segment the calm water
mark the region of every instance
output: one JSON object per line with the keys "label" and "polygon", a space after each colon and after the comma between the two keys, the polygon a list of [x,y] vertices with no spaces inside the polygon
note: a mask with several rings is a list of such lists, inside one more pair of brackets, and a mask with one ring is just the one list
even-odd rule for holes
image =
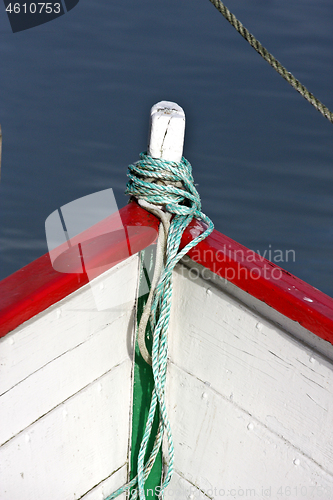
{"label": "calm water", "polygon": [[[0,121],[3,132],[3,148],[1,189],[1,279],[48,251],[44,227],[46,217],[60,206],[96,191],[113,187],[119,207],[126,203],[124,192],[127,167],[146,146],[149,108],[161,99],[175,101],[183,107],[187,116],[185,155],[192,164],[204,211],[212,218],[218,230],[252,249],[272,257],[279,255],[280,265],[333,297],[333,153],[332,148],[333,126],[292,89],[236,32],[207,0],[134,1],[80,0],[79,4],[67,14],[47,24],[15,34],[11,34],[2,3],[0,7]],[[332,110],[333,106],[333,0],[226,0],[226,4],[252,33],[304,84]],[[289,256],[286,262],[286,250],[294,250]]]}

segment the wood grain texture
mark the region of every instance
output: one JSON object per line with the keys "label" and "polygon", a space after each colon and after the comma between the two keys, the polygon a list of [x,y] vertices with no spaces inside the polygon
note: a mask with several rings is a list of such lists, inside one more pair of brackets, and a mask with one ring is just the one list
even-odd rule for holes
{"label": "wood grain texture", "polygon": [[[250,250],[217,231],[214,232],[189,252],[189,256],[195,261],[231,283],[268,306],[303,326],[319,337],[333,344],[333,299]],[[52,268],[48,253],[4,280],[0,284],[0,336],[4,336],[21,324],[73,292],[87,283],[87,277],[83,275],[59,273]],[[128,244],[133,254],[145,248],[155,240],[159,220],[133,202],[119,211],[123,227],[134,229],[131,236],[127,230],[127,236],[111,245],[98,255],[94,255],[94,261],[89,263],[98,267],[110,259],[112,264],[128,258]],[[180,247],[182,248],[196,236],[204,231],[204,226],[194,219],[184,233]],[[91,238],[108,227],[110,231],[120,229],[112,223],[112,216],[88,230]],[[117,225],[120,217],[116,217]]]}
{"label": "wood grain texture", "polygon": [[[0,342],[1,361],[0,432],[0,500],[17,500],[23,497],[28,500],[59,499],[78,499],[85,495],[89,499],[100,499],[101,495],[124,484],[127,479],[131,414],[135,297],[137,288],[138,256],[133,256],[58,303],[52,306],[6,336]],[[124,473],[111,476],[122,467]]]}
{"label": "wood grain texture", "polygon": [[[115,491],[121,486],[126,483],[127,479],[127,465],[122,467],[89,491],[89,492],[82,496],[80,500],[103,500],[110,495]],[[126,494],[124,493],[117,498],[117,500],[126,500]]]}
{"label": "wood grain texture", "polygon": [[45,500],[71,500],[78,499],[108,477],[113,472],[126,464],[128,448],[131,365],[130,361],[125,361],[58,406],[1,447],[0,452],[1,471],[0,476],[0,500]]}
{"label": "wood grain texture", "polygon": [[[231,494],[235,488],[251,492],[254,487],[258,498],[267,497],[260,488],[271,489],[271,497],[280,498],[277,487],[288,496],[286,488],[306,488],[307,494],[297,493],[295,497],[318,498],[323,487],[327,493],[333,484],[333,442],[331,432],[333,405],[332,347],[325,352],[326,342],[301,326],[302,318],[310,317],[309,326],[319,334],[322,327],[314,324],[326,311],[325,329],[329,328],[332,301],[299,280],[285,276],[278,285],[269,280],[263,287],[269,290],[266,303],[258,280],[244,282],[245,289],[229,281],[222,286],[221,277],[205,268],[204,280],[182,264],[175,271],[173,306],[170,330],[170,350],[168,404],[176,451],[176,471],[179,478],[197,487],[196,492],[209,498],[220,498],[211,489],[217,487],[230,492],[223,496],[246,497],[240,493]],[[56,303],[46,307],[44,302],[42,311],[0,340],[0,382],[1,440],[0,500],[78,499],[88,495],[97,499],[113,473],[127,466],[131,399],[133,312],[138,273],[138,257],[134,255]],[[216,249],[222,237],[215,232],[207,246]],[[199,223],[193,222],[184,238],[194,237]],[[33,303],[37,295],[21,297],[20,307],[28,300]],[[283,307],[270,308],[281,298]],[[305,304],[302,293],[314,300]],[[42,289],[45,297],[49,288],[44,282]],[[282,316],[285,305],[291,314]]]}
{"label": "wood grain texture", "polygon": [[207,287],[215,287],[224,292],[227,296],[232,297],[235,302],[243,304],[255,314],[268,319],[272,323],[289,334],[329,359],[333,362],[333,347],[332,343],[315,334],[311,331],[305,328],[299,322],[292,319],[273,308],[266,302],[258,299],[254,296],[238,287],[233,283],[212,272],[203,266],[185,256],[181,261],[183,265],[189,269],[192,277],[202,276],[205,282]]}
{"label": "wood grain texture", "polygon": [[[174,382],[168,392],[170,408],[183,408],[174,414],[172,428],[186,436],[176,453],[176,464],[183,452],[191,463],[182,463],[187,472],[200,466],[195,464],[197,459],[204,468],[201,450],[186,441],[196,439],[204,443],[208,438],[202,430],[201,425],[215,433],[214,439],[223,449],[226,437],[223,430],[220,438],[218,434],[219,423],[209,409],[201,415],[200,404],[205,408],[205,400],[193,398],[191,384],[187,384],[187,390],[179,389],[182,372],[193,378],[193,384],[206,383],[206,387],[221,397],[228,415],[221,420],[230,430],[239,417],[231,416],[235,408],[247,415],[248,425],[254,418],[264,436],[266,431],[274,436],[268,439],[275,443],[277,457],[287,443],[290,448],[290,455],[300,452],[307,464],[306,470],[321,470],[323,474],[333,475],[333,440],[331,431],[333,418],[333,367],[332,362],[267,319],[240,303],[211,282],[205,281],[180,264],[175,272],[173,303],[170,331],[170,377]],[[233,432],[233,438],[227,439],[231,454],[226,463],[237,464],[238,436]],[[250,442],[247,448],[238,451],[242,456],[254,457]],[[257,454],[266,454],[265,445],[260,452],[258,443]],[[271,470],[276,471],[272,454]],[[207,463],[214,462],[213,457],[207,458]],[[184,413],[187,404],[191,408],[188,412]],[[191,414],[195,423],[191,423]]]}
{"label": "wood grain texture", "polygon": [[[166,498],[174,500],[207,500],[211,498],[206,495],[196,486],[188,480],[184,478],[182,474],[178,471],[175,471],[173,475],[170,483],[166,492]],[[191,474],[187,474],[187,477],[191,478]]]}
{"label": "wood grain texture", "polygon": [[[192,375],[170,362],[168,372],[168,385],[169,413],[175,448],[175,471],[209,498],[218,499],[222,497],[241,498],[259,498],[263,499],[267,496],[276,500],[288,496],[288,490],[291,498],[301,498],[301,487],[303,492],[303,498],[316,500],[321,496],[328,499],[333,492],[333,476],[322,469],[322,467],[281,436],[277,434],[247,412]],[[188,490],[183,483],[184,492],[180,495],[176,494],[169,498],[204,498],[196,489]],[[264,490],[271,493],[265,495]]]}
{"label": "wood grain texture", "polygon": [[[86,285],[71,295],[34,317],[0,340],[0,395],[53,360],[86,341],[97,332],[116,322],[115,329],[120,332],[127,332],[132,317],[137,283],[138,256],[136,255],[112,269],[100,277],[95,279],[92,285],[98,289],[103,286],[100,291],[103,295],[107,309],[97,310],[90,283]],[[127,301],[119,305],[119,294],[123,294]]]}
{"label": "wood grain texture", "polygon": [[[252,296],[294,321],[298,323],[323,339],[333,343],[333,299],[254,252],[217,231],[213,231],[209,236],[188,252],[188,256],[193,260]],[[196,236],[204,231],[203,225],[194,219],[182,236],[182,245],[186,244]]]}
{"label": "wood grain texture", "polygon": [[150,128],[148,144],[148,155],[154,158],[159,158],[170,161],[180,162],[182,157],[185,129],[185,114],[182,108],[177,103],[166,101],[160,101],[151,108],[150,115]]}
{"label": "wood grain texture", "polygon": [[[74,292],[89,282],[88,277],[85,273],[81,274],[57,272],[52,267],[49,254],[46,254],[0,282],[0,337],[5,336],[23,323]],[[94,239],[98,239],[99,235],[108,232],[112,237],[112,243],[108,245],[96,246],[98,251],[92,254],[85,262],[89,268],[104,269],[106,264],[111,268],[145,248],[156,239],[158,228],[158,219],[144,210],[135,203],[130,203],[114,217],[112,215],[71,240],[73,247],[84,238],[90,240],[94,245]],[[64,251],[68,248],[66,244]]]}
{"label": "wood grain texture", "polygon": [[[73,349],[68,351],[20,382],[0,397],[0,419],[2,423],[0,430],[0,445],[5,442],[55,407],[114,367],[129,359],[129,354],[127,348],[127,331],[123,327],[123,321],[115,321]],[[129,326],[133,328],[132,322]]]}

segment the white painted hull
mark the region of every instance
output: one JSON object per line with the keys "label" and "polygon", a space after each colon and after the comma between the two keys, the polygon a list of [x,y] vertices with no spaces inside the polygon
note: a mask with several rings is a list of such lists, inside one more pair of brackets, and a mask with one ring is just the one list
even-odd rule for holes
{"label": "white painted hull", "polygon": [[[188,498],[191,492],[195,498],[207,498],[199,490],[211,498],[285,498],[331,498],[333,490],[333,441],[332,437],[333,403],[332,386],[333,382],[332,361],[288,332],[294,329],[304,338],[314,336],[283,317],[285,329],[277,325],[267,313],[265,318],[254,311],[261,305],[251,297],[252,308],[235,299],[232,293],[233,287],[212,275],[212,281],[189,278],[189,269],[178,267],[175,277],[175,294],[170,339],[170,354],[168,376],[168,403],[175,444],[175,474],[171,486],[175,490],[178,484],[182,492],[174,498]],[[193,275],[194,264],[189,262]],[[332,351],[326,350],[326,354],[332,356]]]}
{"label": "white painted hull", "polygon": [[[74,499],[99,499],[126,482],[128,469],[127,462],[130,431],[132,375],[132,354],[134,305],[137,282],[138,258],[135,256],[96,279],[94,285],[99,289],[103,286],[105,300],[109,302],[110,308],[97,311],[91,286],[87,285],[28,321],[0,340],[1,364],[0,414],[2,424],[0,430],[0,461],[2,465],[0,475],[0,500],[37,500],[45,498],[57,500]],[[112,304],[118,300],[119,287],[127,288],[129,301],[112,309]]]}
{"label": "white painted hull", "polygon": [[[167,402],[175,448],[175,472],[165,496],[179,499],[196,498],[304,498],[308,499],[331,498],[333,490],[333,442],[331,428],[333,419],[332,362],[333,346],[206,269],[200,278],[201,267],[188,259],[174,271],[174,291],[169,340],[169,355],[167,385]],[[0,500],[44,500],[103,499],[127,481],[130,453],[135,303],[139,272],[139,260],[136,254],[26,322],[0,340],[1,371],[0,408]],[[91,284],[104,302],[97,311]],[[126,302],[119,298],[119,290],[125,291]]]}

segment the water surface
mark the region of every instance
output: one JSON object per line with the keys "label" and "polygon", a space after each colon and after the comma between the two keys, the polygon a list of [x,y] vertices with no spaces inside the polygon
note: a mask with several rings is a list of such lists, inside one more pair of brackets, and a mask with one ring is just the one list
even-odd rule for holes
{"label": "water surface", "polygon": [[[127,167],[146,146],[149,108],[161,99],[175,101],[184,108],[188,120],[184,153],[193,166],[195,180],[202,198],[203,211],[211,217],[219,231],[266,256],[284,255],[279,265],[333,297],[333,189],[332,125],[298,94],[254,51],[207,0],[169,0],[165,2],[124,0],[120,2],[81,0],[74,9],[60,18],[39,27],[13,34],[2,9],[0,28],[0,121],[3,132],[3,152],[1,185],[1,235],[0,278],[4,278],[47,251],[44,224],[47,216],[60,206],[99,190],[113,187],[119,208],[127,202],[124,194]],[[333,110],[333,3],[329,0],[251,0],[227,0],[226,4],[252,33],[312,92]]]}

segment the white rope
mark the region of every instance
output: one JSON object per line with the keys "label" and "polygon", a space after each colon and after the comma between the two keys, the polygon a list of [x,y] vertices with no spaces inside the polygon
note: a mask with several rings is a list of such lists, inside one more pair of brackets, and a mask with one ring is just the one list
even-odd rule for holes
{"label": "white rope", "polygon": [[148,201],[139,198],[138,202],[140,206],[161,219],[161,223],[159,226],[159,232],[156,251],[156,259],[154,273],[148,298],[142,314],[138,329],[138,347],[143,358],[148,364],[152,365],[152,359],[146,347],[145,336],[146,328],[150,315],[152,302],[155,290],[163,268],[165,263],[165,258],[167,239],[172,214],[163,212],[162,209],[157,206],[147,202]]}

